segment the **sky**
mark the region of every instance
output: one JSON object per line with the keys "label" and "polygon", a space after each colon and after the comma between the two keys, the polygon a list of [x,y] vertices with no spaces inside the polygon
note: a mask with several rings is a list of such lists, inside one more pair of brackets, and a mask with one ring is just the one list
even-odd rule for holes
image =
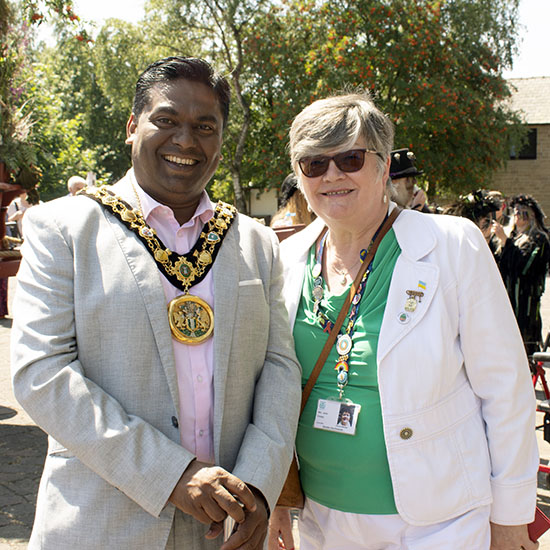
{"label": "sky", "polygon": [[73,0],[74,10],[83,20],[98,22],[98,29],[107,18],[115,18],[125,20],[131,22],[136,22],[143,18],[145,0]]}
{"label": "sky", "polygon": [[523,27],[520,32],[519,55],[515,58],[513,69],[504,73],[504,78],[523,78],[537,76],[550,76],[550,34],[548,26],[550,19],[550,0],[520,0],[520,22]]}
{"label": "sky", "polygon": [[[515,57],[513,69],[504,72],[505,78],[522,78],[536,76],[550,76],[550,32],[548,26],[550,19],[550,0],[520,0],[520,23],[522,27],[520,32],[519,55]],[[145,0],[88,0],[74,0],[75,12],[86,20],[96,21],[99,29],[106,19],[113,17],[133,22],[137,22],[143,17]]]}

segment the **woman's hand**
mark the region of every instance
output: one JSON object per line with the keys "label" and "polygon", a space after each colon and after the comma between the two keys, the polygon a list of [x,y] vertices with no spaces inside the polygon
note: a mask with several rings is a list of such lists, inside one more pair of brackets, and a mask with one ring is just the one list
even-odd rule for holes
{"label": "woman's hand", "polygon": [[506,240],[507,240],[507,236],[502,225],[496,221],[493,221],[492,224],[491,229],[491,233],[495,235],[503,245]]}
{"label": "woman's hand", "polygon": [[527,525],[511,526],[491,523],[491,543],[490,550],[535,550],[539,548],[539,544],[530,540],[528,533]]}
{"label": "woman's hand", "polygon": [[294,542],[292,532],[292,526],[290,512],[289,508],[276,507],[271,516],[269,524],[268,545],[268,550],[294,550]]}

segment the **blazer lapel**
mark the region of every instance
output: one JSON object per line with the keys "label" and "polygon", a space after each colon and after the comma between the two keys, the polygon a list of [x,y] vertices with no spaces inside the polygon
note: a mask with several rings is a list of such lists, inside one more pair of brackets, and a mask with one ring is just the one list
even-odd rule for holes
{"label": "blazer lapel", "polygon": [[[430,226],[423,217],[428,215],[406,210],[401,213],[394,223],[393,228],[402,252],[396,263],[390,286],[379,338],[377,357],[379,364],[392,348],[419,323],[427,312],[439,283],[439,266],[421,260],[431,252],[436,245],[436,238]],[[419,297],[416,306],[411,312],[404,307],[409,296],[406,291],[413,291],[422,292],[423,296]]]}
{"label": "blazer lapel", "polygon": [[[214,420],[214,447],[216,458],[219,457],[220,440],[225,401],[225,392],[228,366],[233,337],[233,331],[239,328],[234,326],[238,295],[239,273],[238,269],[240,252],[237,245],[237,232],[234,224],[226,234],[226,235],[213,267],[214,287]],[[238,218],[234,223],[238,223]]]}
{"label": "blazer lapel", "polygon": [[[439,282],[439,268],[435,265],[422,262],[416,262],[402,254],[397,260],[389,290],[388,298],[380,331],[377,356],[379,364],[391,349],[421,321],[429,308]],[[418,299],[414,311],[406,311],[405,306],[406,301],[409,297],[406,290],[419,291],[424,294]]]}
{"label": "blazer lapel", "polygon": [[318,217],[314,222],[292,237],[284,241],[281,246],[281,256],[284,266],[284,282],[283,291],[285,302],[289,315],[290,326],[293,327],[295,322],[297,311],[301,297],[306,265],[310,248],[314,244],[321,232],[325,227],[324,222]]}

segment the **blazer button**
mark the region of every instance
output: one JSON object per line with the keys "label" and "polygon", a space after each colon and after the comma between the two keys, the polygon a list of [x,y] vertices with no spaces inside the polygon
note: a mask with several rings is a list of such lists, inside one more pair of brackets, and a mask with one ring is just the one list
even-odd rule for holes
{"label": "blazer button", "polygon": [[413,430],[410,428],[403,428],[400,433],[400,437],[404,440],[407,440],[411,438],[413,434]]}
{"label": "blazer button", "polygon": [[172,416],[171,420],[173,427],[178,428],[179,426],[178,420],[176,416]]}

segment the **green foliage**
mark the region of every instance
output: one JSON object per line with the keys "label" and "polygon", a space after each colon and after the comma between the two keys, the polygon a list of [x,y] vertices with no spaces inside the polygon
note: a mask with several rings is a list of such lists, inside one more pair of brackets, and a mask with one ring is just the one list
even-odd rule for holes
{"label": "green foliage", "polygon": [[12,181],[21,185],[30,192],[29,198],[39,200],[34,188],[41,182],[42,170],[36,165],[39,161],[39,138],[35,126],[35,119],[33,109],[34,99],[33,88],[28,83],[27,79],[31,62],[30,49],[29,45],[33,26],[41,24],[46,17],[53,15],[59,21],[74,23],[80,19],[72,12],[72,2],[68,0],[50,0],[40,1],[23,0],[17,4],[11,3],[7,0],[0,0],[0,33],[2,40],[0,47],[0,160],[6,164],[11,174]]}
{"label": "green foliage", "polygon": [[35,146],[32,134],[32,120],[24,98],[24,82],[21,76],[21,69],[27,61],[26,52],[26,46],[28,39],[26,27],[17,22],[17,13],[12,5],[5,0],[0,0],[0,27],[3,39],[0,48],[0,160],[5,163],[14,177],[22,167],[28,166],[36,161]]}
{"label": "green foliage", "polygon": [[194,55],[206,58],[221,72],[226,74],[233,88],[234,102],[231,119],[225,134],[225,161],[216,177],[223,181],[231,180],[233,184],[233,199],[238,209],[245,212],[247,208],[243,188],[243,176],[249,163],[244,153],[249,136],[253,114],[250,107],[250,101],[244,89],[249,78],[255,73],[255,60],[245,55],[244,48],[245,37],[250,31],[255,17],[266,12],[271,3],[266,0],[205,0],[198,2],[191,0],[150,0],[146,17],[151,43],[161,45],[171,45],[174,55]]}
{"label": "green foliage", "polygon": [[214,197],[232,201],[245,210],[246,188],[278,187],[290,170],[286,148],[288,129],[293,117],[312,101],[341,90],[366,89],[396,124],[396,147],[411,147],[417,155],[432,197],[445,193],[459,193],[489,184],[491,173],[507,159],[509,138],[521,139],[519,120],[505,108],[509,92],[500,74],[510,65],[515,46],[518,0],[218,0],[148,0],[145,18],[138,26],[110,19],[92,43],[83,25],[73,13],[70,0],[22,1],[30,18],[36,13],[57,21],[59,39],[54,51],[42,48],[35,55],[35,64],[15,60],[15,66],[25,66],[23,81],[29,82],[18,106],[23,117],[32,112],[40,166],[44,173],[42,186],[46,197],[65,193],[65,181],[72,175],[95,171],[102,181],[111,182],[122,176],[130,164],[129,148],[123,143],[137,75],[152,61],[168,55],[194,55],[206,58],[231,81],[234,93],[230,119],[225,134],[224,159],[209,189]]}
{"label": "green foliage", "polygon": [[265,114],[252,134],[256,149],[247,152],[257,166],[257,172],[268,170],[275,178],[271,185],[278,184],[289,165],[283,161],[287,130],[293,116],[312,100],[346,89],[365,88],[371,92],[378,106],[391,117],[396,127],[396,147],[412,147],[430,183],[430,194],[474,188],[487,184],[493,171],[508,157],[507,136],[517,131],[519,120],[505,109],[503,101],[510,94],[500,73],[510,62],[515,38],[513,22],[516,16],[517,1],[421,0],[294,2],[273,7],[270,13],[256,22],[255,31],[247,40],[247,55],[255,56],[263,70],[254,75],[252,88],[255,102]]}

